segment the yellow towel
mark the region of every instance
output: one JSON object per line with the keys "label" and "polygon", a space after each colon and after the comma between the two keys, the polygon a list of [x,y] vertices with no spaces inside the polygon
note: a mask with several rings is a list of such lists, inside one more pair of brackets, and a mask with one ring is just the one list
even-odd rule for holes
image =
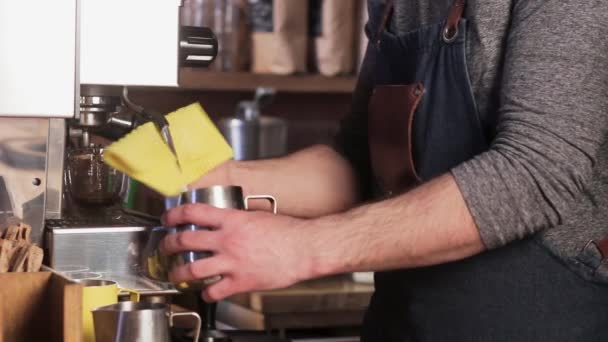
{"label": "yellow towel", "polygon": [[166,117],[169,123],[170,131],[179,161],[180,170],[172,153],[153,123],[147,123],[137,128],[121,139],[107,147],[104,152],[104,159],[106,163],[124,173],[166,196],[174,196],[184,190],[186,186],[223,162],[233,157],[234,152],[198,102],[169,113]]}

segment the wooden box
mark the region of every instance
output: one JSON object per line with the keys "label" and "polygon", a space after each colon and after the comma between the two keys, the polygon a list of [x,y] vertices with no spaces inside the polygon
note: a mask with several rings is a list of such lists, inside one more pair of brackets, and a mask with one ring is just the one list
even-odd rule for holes
{"label": "wooden box", "polygon": [[57,341],[78,342],[82,341],[82,321],[81,317],[82,305],[82,287],[60,276],[50,272],[38,272],[34,273],[8,273],[0,274],[0,342],[43,341]]}

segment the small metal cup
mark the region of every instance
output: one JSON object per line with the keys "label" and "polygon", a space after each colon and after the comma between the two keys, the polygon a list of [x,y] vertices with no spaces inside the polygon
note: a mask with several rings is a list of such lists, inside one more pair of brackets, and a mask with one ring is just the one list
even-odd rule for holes
{"label": "small metal cup", "polygon": [[[273,213],[277,214],[277,201],[273,196],[267,195],[243,196],[243,189],[239,186],[214,186],[206,188],[193,190],[183,193],[183,204],[204,203],[219,208],[244,210],[248,209],[250,200],[261,199],[269,201],[273,209]],[[178,267],[205,258],[212,256],[212,253],[207,251],[189,251],[173,256],[171,264],[172,268]],[[199,290],[206,286],[221,280],[221,275],[211,277],[193,282],[175,284],[176,288],[183,291],[190,290]],[[210,227],[203,227],[193,224],[186,224],[177,227],[177,232],[191,231],[210,230]]]}
{"label": "small metal cup", "polygon": [[[209,227],[201,227],[194,224],[187,224],[177,227],[156,227],[149,231],[148,241],[140,256],[140,271],[147,277],[158,281],[169,282],[168,275],[173,268],[211,256],[212,252],[200,251],[188,251],[169,257],[161,254],[158,247],[160,243],[166,235],[178,232],[189,231],[209,230]],[[242,188],[238,186],[213,186],[208,188],[193,190],[184,193],[180,196],[166,199],[166,207],[170,208],[187,203],[205,203],[214,207],[247,210],[250,200],[262,199],[269,201],[272,205],[273,213],[277,214],[277,203],[275,198],[267,195],[243,196]],[[177,289],[182,291],[199,290],[203,287],[219,280],[221,276],[215,276],[210,278],[193,282],[174,284]]]}
{"label": "small metal cup", "polygon": [[122,288],[114,281],[98,279],[81,279],[76,281],[83,286],[82,295],[82,316],[83,338],[83,342],[95,342],[94,319],[91,311],[98,307],[113,304],[118,302],[118,295],[123,290],[130,292],[132,301],[139,301],[139,292],[135,290]]}
{"label": "small metal cup", "polygon": [[146,341],[171,342],[169,327],[173,325],[173,318],[177,316],[191,316],[195,318],[197,323],[194,332],[194,341],[198,341],[201,327],[201,318],[196,312],[172,312],[168,304],[141,302],[122,302],[97,308],[92,311],[95,327],[95,336],[97,342],[115,342]]}

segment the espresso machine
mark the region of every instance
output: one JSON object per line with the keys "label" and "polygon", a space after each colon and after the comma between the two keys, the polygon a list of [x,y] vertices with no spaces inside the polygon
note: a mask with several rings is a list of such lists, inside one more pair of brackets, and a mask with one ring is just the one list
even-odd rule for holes
{"label": "espresso machine", "polygon": [[218,41],[209,28],[181,26],[179,20],[181,0],[148,1],[144,0],[30,0],[26,1],[0,0],[0,148],[0,228],[18,218],[32,226],[32,240],[45,249],[45,265],[73,279],[91,279],[100,278],[117,281],[121,286],[138,290],[144,296],[163,296],[179,293],[173,286],[142,277],[138,271],[138,256],[152,227],[159,224],[158,217],[139,215],[122,208],[132,199],[123,197],[126,188],[137,185],[100,161],[104,145],[159,115],[131,101],[128,95],[129,87],[179,87],[179,67],[207,67],[217,55]]}

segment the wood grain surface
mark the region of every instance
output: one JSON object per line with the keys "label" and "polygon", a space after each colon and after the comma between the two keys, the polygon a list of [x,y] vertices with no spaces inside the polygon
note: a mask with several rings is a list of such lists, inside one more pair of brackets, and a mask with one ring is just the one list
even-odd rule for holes
{"label": "wood grain surface", "polygon": [[12,273],[0,274],[0,314],[4,319],[0,321],[0,340],[9,341],[54,341],[79,342],[82,338],[81,316],[82,304],[82,287],[54,274],[47,272],[38,272],[34,273]]}

